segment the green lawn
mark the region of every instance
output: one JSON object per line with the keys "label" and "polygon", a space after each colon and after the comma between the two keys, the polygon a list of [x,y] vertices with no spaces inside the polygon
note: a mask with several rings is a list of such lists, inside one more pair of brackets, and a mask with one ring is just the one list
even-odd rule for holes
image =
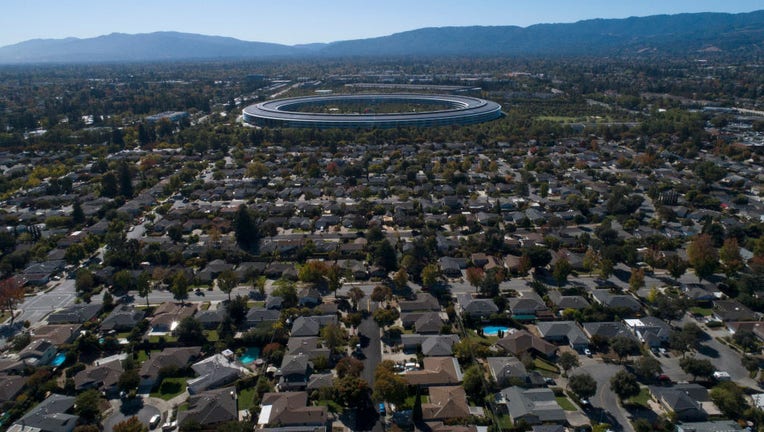
{"label": "green lawn", "polygon": [[178,395],[182,393],[186,390],[186,384],[187,378],[164,378],[159,386],[157,391],[150,394],[153,397],[157,397],[165,400],[169,400]]}
{"label": "green lawn", "polygon": [[253,405],[253,401],[255,394],[255,387],[251,387],[241,391],[238,396],[239,404],[239,410],[246,409],[251,409]]}
{"label": "green lawn", "polygon": [[512,422],[510,418],[507,414],[503,414],[496,417],[496,426],[497,426],[499,430],[509,430],[513,428],[513,426]]}
{"label": "green lawn", "polygon": [[329,411],[338,414],[342,414],[344,410],[344,407],[333,400],[328,400],[325,399],[321,400],[317,400],[314,405],[321,406],[327,406]]}
{"label": "green lawn", "polygon": [[164,336],[149,336],[149,342],[153,344],[155,344],[159,343],[159,338],[164,338],[166,342],[175,342],[177,341],[177,337],[170,334],[168,334]]}
{"label": "green lawn", "polygon": [[555,398],[562,409],[566,411],[576,411],[577,409],[576,407],[567,397],[563,396],[557,396]]}
{"label": "green lawn", "polygon": [[217,330],[211,330],[206,332],[206,336],[208,341],[211,342],[216,342],[220,339]]}
{"label": "green lawn", "polygon": [[[411,395],[413,396],[408,396],[405,400],[402,407],[399,408],[399,410],[406,409],[411,409],[413,408],[416,397],[415,395]],[[421,395],[421,402],[424,403],[428,402],[429,400],[428,396],[424,395]]]}
{"label": "green lawn", "polygon": [[689,310],[692,314],[706,317],[707,316],[711,316],[713,313],[713,309],[709,308],[695,307],[691,307]]}
{"label": "green lawn", "polygon": [[[137,357],[138,362],[142,363],[146,361],[148,359],[148,355],[146,354],[144,350],[139,350],[138,353],[138,359]],[[152,354],[160,352],[159,350],[151,350]]]}
{"label": "green lawn", "polygon": [[554,364],[540,358],[535,358],[533,364],[534,368],[542,371],[554,374],[559,374],[559,368]]}
{"label": "green lawn", "polygon": [[627,403],[634,405],[639,405],[644,407],[649,408],[648,403],[649,398],[650,400],[650,390],[646,387],[642,387],[638,395],[628,399]]}

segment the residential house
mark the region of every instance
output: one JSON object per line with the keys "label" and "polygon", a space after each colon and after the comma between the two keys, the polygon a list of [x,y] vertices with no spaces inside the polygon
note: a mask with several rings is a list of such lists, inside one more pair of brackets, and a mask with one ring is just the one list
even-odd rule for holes
{"label": "residential house", "polygon": [[0,375],[0,406],[15,399],[20,394],[28,379],[27,377],[16,375]]}
{"label": "residential house", "polygon": [[238,404],[236,391],[236,387],[226,387],[224,388],[204,391],[200,393],[190,395],[187,401],[188,405],[188,410],[183,410],[178,413],[178,423],[182,425],[194,422],[204,427],[208,427],[231,421],[238,421]]}
{"label": "residential house", "polygon": [[287,352],[291,355],[303,354],[311,360],[318,358],[322,358],[329,359],[331,353],[329,348],[324,347],[322,341],[319,337],[290,337],[287,343]]}
{"label": "residential house", "polygon": [[608,308],[628,310],[633,313],[641,312],[642,306],[638,300],[631,295],[621,294],[613,294],[607,289],[596,289],[592,291],[592,298],[597,302]]}
{"label": "residential house", "polygon": [[143,388],[151,388],[155,385],[158,378],[160,369],[166,366],[172,366],[182,368],[188,365],[201,354],[201,347],[183,347],[181,348],[166,348],[162,351],[158,353],[153,353],[142,365],[140,371],[141,381],[140,386]]}
{"label": "residential house", "polygon": [[101,329],[104,331],[114,331],[121,332],[128,331],[135,327],[139,322],[143,320],[146,312],[131,305],[121,304],[114,308],[114,310],[101,322]]}
{"label": "residential house", "polygon": [[564,343],[568,344],[574,349],[581,351],[589,346],[589,339],[586,335],[576,323],[572,321],[559,321],[557,322],[538,322],[537,327],[542,338],[549,342],[556,343]]}
{"label": "residential house", "polygon": [[49,364],[56,354],[57,350],[57,346],[47,339],[38,339],[33,341],[19,352],[18,359],[25,364],[31,366],[40,366]]}
{"label": "residential house", "polygon": [[509,414],[512,421],[516,423],[524,420],[528,425],[534,425],[544,423],[555,423],[564,424],[567,420],[564,412],[557,402],[553,390],[546,388],[542,388],[524,389],[517,386],[512,386],[501,391],[501,395],[508,408]]}
{"label": "residential house", "polygon": [[621,322],[591,322],[582,324],[585,332],[589,337],[591,339],[598,337],[605,340],[609,340],[616,337],[625,337],[636,341],[637,337],[633,334],[625,324]]}
{"label": "residential house", "polygon": [[551,290],[548,295],[550,302],[561,312],[567,309],[578,310],[585,309],[591,305],[583,296],[575,295],[566,296],[561,294],[558,290]]}
{"label": "residential house", "polygon": [[626,325],[641,342],[646,344],[652,348],[660,347],[662,344],[667,343],[671,332],[671,327],[664,321],[659,318],[652,316],[648,316],[637,319],[625,319],[624,322]]}
{"label": "residential house", "polygon": [[118,384],[119,378],[124,371],[120,360],[114,360],[98,365],[90,366],[76,374],[73,378],[75,386],[75,390],[82,391],[89,389],[95,389],[100,392],[104,392],[108,397],[113,397],[119,394]]}
{"label": "residential house", "polygon": [[79,324],[60,324],[56,325],[44,325],[30,330],[30,334],[33,341],[39,339],[45,339],[57,346],[73,343],[76,338],[80,335],[80,330],[82,326]]}
{"label": "residential house", "polygon": [[736,300],[715,300],[713,310],[714,318],[722,322],[735,321],[756,321],[758,318],[756,314],[750,309]]}
{"label": "residential house", "polygon": [[308,355],[301,353],[296,354],[288,354],[284,355],[281,365],[276,375],[280,377],[277,387],[280,391],[285,391],[299,389],[303,389],[307,386],[308,380],[313,370],[313,366]]}
{"label": "residential house", "polygon": [[544,385],[544,380],[542,376],[536,372],[529,373],[522,362],[516,357],[487,357],[487,361],[491,375],[499,386],[504,387],[512,385],[518,385],[523,387],[540,386]]}
{"label": "residential house", "polygon": [[75,397],[56,394],[51,394],[42,402],[32,409],[25,415],[11,425],[7,432],[71,432],[77,425],[79,418],[77,415],[69,414],[74,406]]}
{"label": "residential house", "polygon": [[221,259],[217,259],[209,262],[206,266],[195,275],[195,279],[202,283],[210,283],[219,276],[222,272],[233,269],[233,265],[228,263]]}
{"label": "residential house", "polygon": [[509,308],[513,318],[520,320],[534,320],[541,317],[554,318],[544,302],[537,293],[526,293],[519,297],[514,297],[509,299]]}
{"label": "residential house", "polygon": [[318,315],[314,316],[301,316],[295,319],[290,332],[290,336],[297,337],[318,336],[321,328],[325,327],[326,325],[336,323],[337,319],[337,315]]}
{"label": "residential house", "polygon": [[423,360],[423,370],[408,371],[401,375],[408,384],[424,387],[447,385],[457,385],[463,381],[463,375],[457,359],[453,357],[425,357]]}
{"label": "residential house", "polygon": [[222,302],[206,310],[203,310],[198,312],[195,317],[205,329],[210,330],[217,329],[225,319],[226,315],[225,307]]}
{"label": "residential house", "polygon": [[312,308],[322,303],[322,297],[320,293],[314,288],[304,288],[298,292],[298,301],[300,306]]}
{"label": "residential house", "polygon": [[151,332],[156,333],[165,333],[173,331],[182,319],[194,315],[197,310],[197,305],[171,302],[164,302],[156,308],[150,321]]}
{"label": "residential house", "polygon": [[328,419],[328,412],[326,406],[308,406],[308,393],[303,391],[296,392],[292,391],[287,392],[271,393],[264,393],[260,404],[261,408],[257,423],[259,428],[268,425],[284,427],[307,426],[326,426]]}
{"label": "residential house", "polygon": [[477,298],[473,298],[471,294],[463,294],[457,295],[457,300],[460,313],[463,315],[479,319],[484,318],[488,318],[489,316],[498,312],[498,308],[492,299]]}
{"label": "residential house", "polygon": [[459,341],[459,337],[453,334],[437,335],[404,334],[400,336],[404,352],[413,352],[420,348],[425,356],[445,356],[452,355],[452,346]]}
{"label": "residential house", "polygon": [[443,257],[438,260],[442,274],[448,277],[453,278],[457,278],[462,276],[462,270],[466,265],[466,261],[462,259],[450,257]]}
{"label": "residential house", "polygon": [[101,304],[76,304],[52,313],[47,317],[46,321],[50,324],[81,324],[94,319],[101,310],[102,306]]}
{"label": "residential house", "polygon": [[533,355],[541,355],[547,358],[554,357],[557,350],[557,346],[525,330],[521,330],[508,333],[501,339],[496,344],[512,355],[519,357],[525,353],[530,353]]}
{"label": "residential house", "polygon": [[280,310],[268,309],[260,307],[253,307],[247,312],[245,324],[245,328],[253,328],[263,323],[271,324],[277,322],[280,317]]}
{"label": "residential house", "polygon": [[438,334],[442,330],[444,322],[439,313],[435,312],[424,312],[418,317],[414,323],[414,331],[418,334]]}
{"label": "residential house", "polygon": [[677,424],[676,427],[677,432],[737,432],[745,430],[736,421],[730,420],[714,420],[716,421],[693,422],[682,422]]}
{"label": "residential house", "polygon": [[426,311],[440,311],[441,309],[440,305],[435,297],[428,293],[418,293],[415,300],[409,300],[399,301],[399,308],[401,313],[407,312]]}
{"label": "residential house", "polygon": [[468,418],[471,414],[469,406],[467,402],[466,393],[463,387],[459,386],[443,386],[439,387],[429,387],[429,401],[422,403],[422,416],[424,421],[443,420],[451,419]]}
{"label": "residential house", "polygon": [[707,389],[697,384],[688,383],[686,384],[678,384],[671,387],[649,386],[650,392],[661,405],[669,412],[673,412],[679,421],[705,421],[708,417],[708,413],[703,409],[702,402],[710,403],[710,400]]}
{"label": "residential house", "polygon": [[248,370],[231,361],[225,356],[221,354],[216,354],[192,365],[191,367],[198,376],[188,381],[187,386],[189,394],[196,394],[206,390],[214,389],[229,384],[248,372]]}

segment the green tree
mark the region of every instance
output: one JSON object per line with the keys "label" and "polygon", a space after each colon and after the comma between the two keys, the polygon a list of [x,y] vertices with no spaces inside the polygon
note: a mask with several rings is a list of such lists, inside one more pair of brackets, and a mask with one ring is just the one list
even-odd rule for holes
{"label": "green tree", "polygon": [[715,367],[709,360],[703,359],[699,359],[692,357],[684,357],[680,359],[679,364],[682,370],[686,373],[693,376],[693,382],[698,378],[710,379],[715,371]]}
{"label": "green tree", "polygon": [[622,362],[623,358],[634,352],[638,351],[639,347],[638,343],[634,340],[625,336],[617,336],[610,340],[609,344],[611,348],[618,356],[620,361]]}
{"label": "green tree", "polygon": [[80,243],[75,243],[68,246],[65,252],[64,258],[68,265],[77,265],[80,261],[86,257],[86,252],[84,247]]}
{"label": "green tree", "polygon": [[320,335],[325,344],[332,352],[339,353],[346,344],[347,340],[347,332],[338,323],[330,323],[322,328],[320,331]]}
{"label": "green tree", "polygon": [[568,259],[563,257],[557,260],[554,264],[552,269],[552,273],[554,278],[558,284],[558,287],[562,285],[566,282],[568,277],[572,271],[572,267]]}
{"label": "green tree", "polygon": [[350,375],[345,376],[334,380],[334,390],[337,402],[348,407],[354,407],[362,404],[365,399],[366,401],[369,390],[367,382],[359,377]]}
{"label": "green tree", "polygon": [[86,423],[96,423],[100,420],[102,411],[99,406],[100,400],[100,396],[99,391],[92,389],[83,392],[76,396],[75,403],[75,413],[79,415]]}
{"label": "green tree", "polygon": [[559,355],[557,363],[563,370],[565,376],[568,372],[572,368],[580,366],[579,356],[574,353],[569,351],[565,351]]}
{"label": "green tree", "polygon": [[408,273],[404,268],[400,268],[393,276],[393,282],[395,286],[398,290],[404,290],[408,285]]}
{"label": "green tree", "polygon": [[398,319],[400,315],[397,308],[389,307],[387,308],[382,308],[376,309],[373,313],[373,318],[378,325],[383,328],[391,325]]}
{"label": "green tree", "polygon": [[118,168],[119,192],[120,195],[126,198],[132,198],[134,194],[132,182],[132,174],[129,165],[124,161],[119,164]]}
{"label": "green tree", "polygon": [[374,250],[373,256],[374,258],[374,263],[389,272],[394,271],[398,268],[396,251],[386,238],[378,243]]}
{"label": "green tree", "polygon": [[468,396],[476,400],[481,400],[485,395],[485,388],[483,384],[484,379],[482,366],[478,363],[474,363],[464,372],[463,379],[463,387]]}
{"label": "green tree", "polygon": [[354,286],[349,289],[348,296],[353,306],[353,310],[357,310],[359,305],[360,300],[366,295],[358,286]]}
{"label": "green tree", "polygon": [[106,173],[102,176],[101,183],[101,190],[100,192],[102,197],[112,198],[116,197],[118,192],[117,185],[117,178],[112,171]]}
{"label": "green tree", "polygon": [[640,387],[635,376],[625,370],[621,370],[614,375],[610,380],[610,389],[622,400],[624,400],[637,395],[640,393]]}
{"label": "green tree", "polygon": [[250,251],[254,250],[259,240],[259,230],[253,218],[244,204],[241,204],[236,212],[234,220],[235,237],[238,245],[244,249]]}
{"label": "green tree", "polygon": [[112,284],[113,290],[117,293],[122,294],[126,293],[131,290],[136,288],[136,281],[132,273],[128,270],[120,270],[114,274],[112,280]]}
{"label": "green tree", "polygon": [[74,200],[71,218],[74,225],[79,225],[85,222],[85,215],[78,198]]}
{"label": "green tree", "polygon": [[760,370],[759,358],[747,355],[746,355],[741,358],[741,362],[743,366],[749,373],[751,375],[755,376],[755,373]]}
{"label": "green tree", "polygon": [[612,275],[614,270],[614,264],[610,259],[604,258],[599,261],[599,273],[600,277],[604,279],[608,279]]}
{"label": "green tree", "polygon": [[677,255],[669,255],[666,259],[666,268],[674,279],[680,278],[686,271],[688,267],[688,263],[682,259]]}
{"label": "green tree", "polygon": [[404,403],[407,396],[408,386],[407,382],[399,375],[394,371],[394,363],[389,360],[384,360],[378,364],[375,370],[375,374],[373,394],[373,398],[378,401],[386,401],[398,406]]}
{"label": "green tree", "polygon": [[592,376],[586,373],[571,375],[568,380],[568,385],[571,391],[576,394],[580,398],[585,399],[595,396],[597,389],[597,383]]}
{"label": "green tree", "polygon": [[173,294],[174,299],[183,303],[188,297],[189,283],[187,277],[183,271],[177,271],[173,277],[172,282],[170,289]]}
{"label": "green tree", "polygon": [[662,367],[660,362],[652,356],[641,356],[634,362],[634,366],[633,368],[635,373],[641,380],[646,381],[652,380],[662,372]]}
{"label": "green tree", "polygon": [[641,288],[645,286],[645,274],[644,270],[640,268],[641,269],[632,269],[631,274],[629,280],[629,286],[631,290],[635,292]]}
{"label": "green tree", "polygon": [[129,393],[132,390],[137,390],[140,383],[140,377],[139,373],[137,369],[126,369],[120,376],[118,381],[118,385],[119,389]]}
{"label": "green tree", "polygon": [[187,317],[182,319],[176,328],[175,333],[178,338],[178,342],[186,346],[195,346],[202,345],[206,339],[203,333],[203,328],[199,320],[193,317]]}
{"label": "green tree", "polygon": [[412,419],[415,425],[421,424],[423,420],[423,414],[421,396],[420,390],[417,385],[413,409],[412,412]]}
{"label": "green tree", "polygon": [[114,425],[113,432],[149,432],[148,428],[139,421],[137,417],[133,416],[125,420]]}
{"label": "green tree", "polygon": [[359,377],[362,372],[364,368],[363,362],[355,358],[351,357],[344,357],[338,361],[335,367],[336,372],[338,377],[342,378],[348,375]]}
{"label": "green tree", "polygon": [[709,396],[714,403],[722,412],[726,417],[734,419],[740,419],[745,411],[749,406],[742,388],[733,382],[729,381],[720,383],[709,392]]}
{"label": "green tree", "polygon": [[392,297],[392,290],[388,286],[384,285],[376,285],[372,291],[371,297],[372,301],[378,302],[389,301]]}
{"label": "green tree", "polygon": [[152,290],[151,275],[147,271],[143,271],[138,275],[136,286],[139,296],[145,297],[147,309],[149,306],[149,299],[148,297]]}
{"label": "green tree", "polygon": [[231,293],[237,284],[238,280],[233,270],[228,269],[220,273],[217,279],[217,285],[220,290],[228,295],[228,300],[230,304],[231,298]]}
{"label": "green tree", "polygon": [[718,264],[718,254],[713,245],[711,237],[707,234],[702,234],[697,236],[690,243],[687,248],[687,252],[690,264],[693,268],[700,281],[701,279],[707,278],[713,274]]}
{"label": "green tree", "polygon": [[428,264],[423,268],[421,273],[422,283],[423,288],[430,289],[434,287],[438,281],[441,275],[439,267],[435,264]]}
{"label": "green tree", "polygon": [[95,286],[95,282],[94,275],[88,270],[83,268],[78,270],[76,275],[75,284],[76,290],[81,293],[85,295],[89,295],[89,294]]}
{"label": "green tree", "polygon": [[546,248],[542,246],[533,245],[523,248],[523,254],[527,256],[530,260],[531,266],[535,268],[540,268],[545,267],[551,262],[552,258],[550,251]]}
{"label": "green tree", "polygon": [[744,267],[744,262],[740,252],[740,248],[736,238],[732,237],[726,239],[719,251],[719,256],[724,272],[729,277],[733,276]]}
{"label": "green tree", "polygon": [[669,335],[669,344],[672,348],[682,352],[683,356],[688,352],[698,349],[701,339],[705,333],[695,324],[690,322],[684,325],[680,330],[673,330]]}

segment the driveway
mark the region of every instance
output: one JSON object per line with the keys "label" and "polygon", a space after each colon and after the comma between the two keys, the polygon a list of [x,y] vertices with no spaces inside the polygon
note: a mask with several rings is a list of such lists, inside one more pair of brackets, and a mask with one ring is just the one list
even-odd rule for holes
{"label": "driveway", "polygon": [[[123,402],[119,400],[112,400],[111,402],[115,412],[103,421],[104,432],[111,432],[115,425],[133,416],[137,417],[139,421],[147,427],[149,427],[149,421],[154,415],[161,414],[160,408],[153,405],[150,398],[137,398],[133,400]],[[163,421],[158,422],[161,425]],[[164,420],[164,415],[161,419]]]}
{"label": "driveway", "polygon": [[615,375],[618,371],[623,370],[623,366],[598,362],[587,362],[580,367],[573,370],[570,374],[577,374],[583,372],[590,374],[595,380],[598,386],[596,395],[590,399],[591,405],[595,408],[588,413],[590,418],[594,421],[602,422],[611,424],[613,430],[629,432],[634,432],[634,431],[628,419],[628,412],[619,404],[617,395],[610,390],[610,378]]}

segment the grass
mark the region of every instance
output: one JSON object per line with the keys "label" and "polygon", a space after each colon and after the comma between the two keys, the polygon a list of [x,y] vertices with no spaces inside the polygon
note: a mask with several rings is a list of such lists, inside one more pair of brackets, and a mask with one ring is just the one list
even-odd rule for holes
{"label": "grass", "polygon": [[330,412],[338,414],[342,414],[344,410],[344,407],[333,400],[321,399],[323,400],[318,400],[314,403],[318,406],[327,406]]}
{"label": "grass", "polygon": [[255,387],[249,387],[251,388],[244,389],[240,392],[238,396],[239,404],[239,409],[251,409],[253,405],[253,402],[255,394]]}
{"label": "grass", "polygon": [[642,387],[639,394],[628,399],[627,403],[634,405],[638,405],[647,408],[649,408],[648,402],[651,396],[648,388]]}
{"label": "grass", "polygon": [[[148,359],[148,355],[146,354],[144,350],[139,350],[138,353],[138,359],[137,357],[138,362],[142,363],[146,361]],[[151,350],[151,354],[161,352],[158,350]]]}
{"label": "grass", "polygon": [[550,373],[555,374],[559,374],[559,368],[555,365],[547,361],[540,358],[536,358],[533,362],[534,369],[536,369]]}
{"label": "grass", "polygon": [[[415,395],[411,395],[406,398],[403,404],[400,408],[401,410],[404,409],[413,409],[414,404],[416,397]],[[429,400],[428,396],[424,395],[421,395],[421,402],[424,403],[428,402]]]}
{"label": "grass", "polygon": [[166,342],[175,342],[177,341],[177,337],[170,334],[168,334],[164,336],[149,336],[149,342],[153,344],[155,344],[159,343],[159,338],[164,338]]}
{"label": "grass", "polygon": [[164,400],[169,400],[185,391],[187,386],[186,382],[187,378],[164,378],[156,391],[151,393],[151,396],[160,398]]}
{"label": "grass", "polygon": [[693,314],[696,315],[705,316],[703,317],[711,316],[713,313],[713,309],[700,307],[694,306],[696,307],[692,307],[688,310]]}
{"label": "grass", "polygon": [[209,342],[216,342],[220,339],[217,330],[210,330],[206,332],[206,337]]}
{"label": "grass", "polygon": [[499,430],[510,430],[513,428],[513,424],[510,418],[507,414],[502,414],[496,417],[496,426],[497,426]]}
{"label": "grass", "polygon": [[555,398],[558,403],[563,410],[566,411],[577,411],[576,407],[567,397],[563,396],[556,396]]}

